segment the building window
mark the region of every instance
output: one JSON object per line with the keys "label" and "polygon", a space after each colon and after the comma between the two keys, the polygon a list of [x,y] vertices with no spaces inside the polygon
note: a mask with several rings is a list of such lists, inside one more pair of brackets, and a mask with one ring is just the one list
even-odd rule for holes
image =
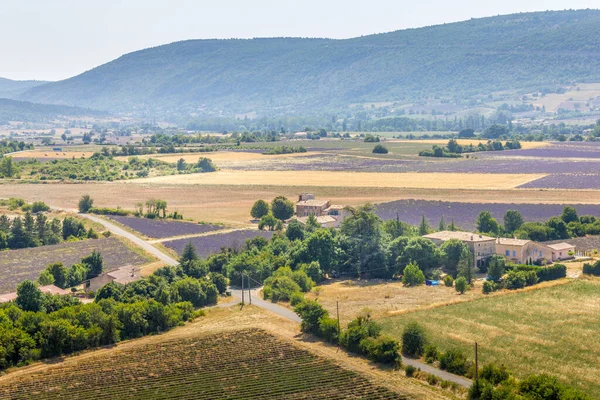
{"label": "building window", "polygon": [[510,250],[506,250],[505,253],[506,256],[510,256]]}
{"label": "building window", "polygon": [[512,253],[514,254],[512,254],[514,258],[515,256],[516,258],[516,252],[514,249]]}

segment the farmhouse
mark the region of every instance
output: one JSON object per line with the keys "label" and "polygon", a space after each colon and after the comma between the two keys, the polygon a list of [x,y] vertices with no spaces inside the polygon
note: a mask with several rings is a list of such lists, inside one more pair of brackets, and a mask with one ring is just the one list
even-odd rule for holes
{"label": "farmhouse", "polygon": [[323,227],[339,227],[343,219],[347,217],[349,213],[344,205],[331,205],[330,200],[317,200],[313,194],[307,193],[301,193],[296,204],[296,215],[299,222],[304,225],[306,222],[309,216],[314,215],[319,223]]}
{"label": "farmhouse", "polygon": [[503,255],[509,261],[521,264],[525,263],[529,260],[534,262],[542,260],[550,260],[554,261],[552,254],[552,249],[548,246],[529,240],[506,238],[497,238],[496,243],[496,254]]}
{"label": "farmhouse", "polygon": [[89,280],[85,286],[85,291],[95,291],[97,290],[106,284],[113,282],[121,284],[129,283],[140,279],[141,277],[139,269],[132,266],[125,266],[109,272],[106,272],[96,277]]}
{"label": "farmhouse", "polygon": [[441,231],[432,234],[424,235],[423,237],[430,239],[438,246],[451,239],[458,239],[465,243],[470,249],[474,257],[474,266],[478,267],[487,261],[486,260],[494,254],[496,249],[495,243],[496,239],[495,238],[469,232],[453,231]]}
{"label": "farmhouse", "polygon": [[551,250],[551,257],[552,261],[557,261],[572,258],[575,251],[575,246],[565,242],[560,243],[552,244],[548,245]]}

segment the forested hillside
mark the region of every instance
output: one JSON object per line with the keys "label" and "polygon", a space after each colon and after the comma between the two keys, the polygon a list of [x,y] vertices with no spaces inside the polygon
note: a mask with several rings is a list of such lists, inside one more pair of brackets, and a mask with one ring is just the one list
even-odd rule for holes
{"label": "forested hillside", "polygon": [[20,95],[29,89],[43,84],[48,82],[44,81],[37,81],[33,80],[21,81],[17,81],[4,78],[0,78],[0,98],[12,98],[16,97]]}
{"label": "forested hillside", "polygon": [[38,104],[29,102],[12,100],[8,99],[0,98],[0,125],[4,125],[11,121],[30,122],[39,122],[51,120],[58,117],[93,116],[101,116],[108,115],[107,113],[88,109],[58,105]]}
{"label": "forested hillside", "polygon": [[175,111],[206,114],[222,111],[228,114],[252,111],[286,114],[369,101],[394,101],[436,95],[444,96],[486,94],[495,90],[544,87],[575,82],[600,82],[600,10],[583,10],[518,14],[493,17],[343,40],[284,38],[241,40],[190,40],[134,52],[68,80],[47,84],[30,89],[20,98],[36,102],[75,105],[116,111],[162,113]]}

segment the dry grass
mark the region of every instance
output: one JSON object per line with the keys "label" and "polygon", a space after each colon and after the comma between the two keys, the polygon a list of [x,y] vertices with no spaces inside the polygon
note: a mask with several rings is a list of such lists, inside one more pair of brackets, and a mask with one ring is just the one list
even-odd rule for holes
{"label": "dry grass", "polygon": [[578,280],[572,281],[564,280],[544,283],[519,292],[502,293],[468,302],[408,313],[381,319],[385,331],[399,337],[404,326],[413,320],[424,326],[431,340],[443,350],[457,346],[472,358],[474,341],[479,343],[481,363],[495,362],[504,364],[521,377],[534,373],[548,373],[589,393],[594,398],[600,397],[600,342],[596,340],[600,311],[598,296],[600,292],[600,280]]}
{"label": "dry grass", "polygon": [[[218,165],[219,162],[240,161],[246,161],[263,160],[302,157],[310,156],[320,154],[320,153],[313,152],[272,155],[266,155],[259,153],[242,152],[222,151],[215,151],[217,152],[195,153],[167,154],[156,154],[139,156],[142,158],[151,158],[170,163],[174,163],[183,158],[186,162],[191,163],[197,162],[200,157],[205,157],[210,159]],[[116,157],[116,158],[126,162],[129,157]]]}
{"label": "dry grass", "polygon": [[377,368],[363,358],[351,356],[333,346],[328,345],[300,333],[298,324],[251,306],[247,306],[242,309],[235,306],[228,308],[213,308],[208,311],[208,315],[184,326],[163,334],[122,342],[114,346],[88,352],[74,356],[69,356],[46,363],[39,363],[26,367],[16,369],[0,377],[0,386],[19,380],[27,380],[32,374],[51,373],[55,367],[53,361],[60,363],[56,366],[62,369],[72,367],[74,372],[80,369],[81,365],[103,356],[112,357],[122,353],[142,348],[149,345],[162,346],[175,340],[199,338],[207,334],[215,334],[249,328],[261,328],[279,339],[299,347],[321,357],[327,358],[336,364],[360,374],[371,382],[408,395],[410,399],[434,400],[456,398],[451,392],[445,392],[414,379],[405,378],[403,374],[393,370]]}
{"label": "dry grass", "polygon": [[556,112],[563,101],[568,103],[578,102],[584,105],[592,98],[600,96],[600,83],[591,83],[589,84],[580,84],[574,87],[570,91],[560,94],[552,93],[537,99],[532,103],[536,106],[542,107],[545,106],[548,112]]}
{"label": "dry grass", "polygon": [[546,176],[542,174],[476,174],[454,173],[371,173],[328,171],[229,171],[224,170],[208,174],[177,175],[147,178],[138,180],[133,184],[143,184],[147,183],[160,184],[193,185],[260,185],[296,186],[301,185],[306,187],[321,186],[354,187],[380,187],[450,189],[454,188],[469,189],[511,189],[531,181]]}
{"label": "dry grass", "polygon": [[337,280],[319,286],[306,296],[318,300],[334,316],[336,312],[336,302],[339,302],[340,312],[340,320],[346,323],[356,317],[362,309],[369,309],[375,318],[381,318],[405,312],[474,300],[483,296],[481,289],[481,283],[477,282],[475,288],[460,296],[453,287],[434,286],[405,287],[400,281],[370,280]]}
{"label": "dry grass", "polygon": [[56,184],[0,184],[0,198],[21,197],[31,202],[43,199],[48,205],[70,209],[75,208],[80,197],[85,194],[90,194],[97,207],[118,207],[133,210],[137,202],[144,202],[150,198],[166,199],[171,211],[179,211],[186,217],[196,221],[219,222],[241,227],[250,225],[249,211],[257,198],[269,201],[280,194],[294,200],[299,193],[309,190],[318,197],[329,199],[335,204],[359,205],[368,202],[375,203],[406,199],[412,199],[454,201],[466,201],[474,203],[515,203],[596,204],[600,195],[600,191],[525,190],[481,190],[441,189],[350,187],[325,186],[317,187],[261,185],[191,185],[137,184],[133,180],[130,184],[114,183]]}
{"label": "dry grass", "polygon": [[41,160],[48,159],[60,159],[83,158],[87,158],[91,157],[95,153],[92,151],[70,151],[66,149],[62,151],[52,151],[52,148],[48,148],[48,150],[39,150],[25,151],[14,154],[14,157],[19,158],[33,158]]}

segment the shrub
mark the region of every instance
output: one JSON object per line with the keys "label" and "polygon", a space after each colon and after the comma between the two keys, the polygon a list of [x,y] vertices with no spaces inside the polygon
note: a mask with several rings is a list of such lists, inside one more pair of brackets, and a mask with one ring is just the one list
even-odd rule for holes
{"label": "shrub", "polygon": [[296,271],[294,271],[291,276],[292,280],[300,287],[300,291],[305,292],[309,292],[312,288],[314,285],[314,283],[310,277],[304,271],[300,270]]}
{"label": "shrub", "polygon": [[407,365],[405,368],[405,373],[407,377],[413,377],[414,373],[416,372],[416,368],[415,367],[411,365]]}
{"label": "shrub", "polygon": [[51,208],[43,202],[41,201],[37,201],[32,204],[31,212],[35,213],[48,211]]}
{"label": "shrub", "polygon": [[402,353],[410,357],[419,357],[423,354],[427,340],[425,331],[422,326],[415,322],[410,322],[404,329],[402,336]]}
{"label": "shrub", "polygon": [[460,278],[456,279],[454,286],[455,286],[456,291],[460,293],[460,294],[464,294],[464,293],[468,288],[468,283],[465,277],[458,277]]}
{"label": "shrub", "polygon": [[372,321],[368,313],[364,313],[353,320],[348,325],[348,329],[341,334],[340,343],[350,351],[358,353],[361,352],[360,344],[362,340],[368,337],[372,337],[374,338],[378,337],[381,331],[381,326],[374,321]]}
{"label": "shrub", "polygon": [[482,369],[479,375],[480,379],[484,379],[490,383],[495,386],[508,379],[510,375],[505,366],[504,365],[498,366],[493,363],[489,364],[486,364]]}
{"label": "shrub", "polygon": [[433,363],[438,360],[439,355],[439,351],[435,345],[427,345],[425,348],[424,354],[425,360],[428,363]]}
{"label": "shrub", "polygon": [[416,286],[421,285],[425,283],[425,277],[423,273],[419,267],[414,263],[409,263],[404,269],[403,274],[402,281],[405,286]]}
{"label": "shrub", "polygon": [[300,317],[302,319],[301,326],[302,331],[312,333],[316,335],[320,333],[320,319],[328,316],[328,312],[323,307],[323,306],[316,301],[312,300],[305,300],[295,306],[294,310]]}
{"label": "shrub", "polygon": [[468,368],[466,356],[458,349],[451,349],[441,355],[439,360],[440,362],[440,368],[449,372],[459,375],[464,375]]}
{"label": "shrub", "polygon": [[81,213],[85,213],[89,211],[89,209],[91,209],[93,205],[93,200],[89,195],[86,195],[82,196],[78,203],[78,208]]}
{"label": "shrub", "polygon": [[269,299],[273,302],[282,301],[289,301],[294,293],[300,292],[301,290],[300,286],[291,278],[287,276],[271,276],[265,280],[265,284],[263,290],[264,299]]}
{"label": "shrub", "polygon": [[492,281],[485,281],[483,284],[483,288],[482,290],[484,294],[488,294],[497,290],[497,285]]}
{"label": "shrub", "polygon": [[128,211],[120,208],[103,208],[91,207],[87,212],[92,214],[103,215],[125,216],[132,214]]}
{"label": "shrub", "polygon": [[334,344],[339,342],[339,334],[338,323],[337,319],[332,318],[328,317],[322,317],[319,321],[319,335],[327,341]]}
{"label": "shrub", "polygon": [[522,288],[526,286],[526,279],[523,272],[521,271],[512,271],[507,274],[505,282],[505,285],[507,289],[517,289]]}
{"label": "shrub", "polygon": [[367,357],[374,361],[381,363],[388,364],[400,361],[399,350],[400,346],[397,340],[389,336],[382,335],[375,338],[371,337],[367,337],[360,342],[360,348],[363,353],[367,355]]}
{"label": "shrub", "polygon": [[219,293],[220,294],[224,294],[226,291],[229,284],[229,279],[224,276],[224,275],[217,273],[211,273],[211,280],[212,282],[216,287]]}
{"label": "shrub", "polygon": [[427,382],[431,385],[433,386],[437,384],[438,382],[438,378],[434,375],[433,374],[429,374],[427,377]]}
{"label": "shrub", "polygon": [[446,275],[443,280],[445,286],[448,287],[452,287],[454,283],[454,279],[450,275]]}
{"label": "shrub", "polygon": [[386,154],[388,153],[388,149],[384,146],[380,144],[377,144],[373,149],[373,151],[372,152],[376,154]]}
{"label": "shrub", "polygon": [[538,276],[536,271],[527,271],[529,272],[525,272],[526,285],[529,286],[536,285],[534,284],[538,283]]}
{"label": "shrub", "polygon": [[304,296],[303,293],[299,292],[295,292],[297,293],[293,293],[290,298],[290,304],[291,306],[295,306],[297,305],[304,300]]}
{"label": "shrub", "polygon": [[583,273],[589,275],[600,276],[600,259],[593,264],[584,263],[583,267]]}
{"label": "shrub", "polygon": [[318,283],[322,281],[323,279],[323,272],[321,269],[320,264],[318,261],[314,261],[309,264],[302,264],[300,268],[300,270],[306,273],[310,278],[313,282]]}

